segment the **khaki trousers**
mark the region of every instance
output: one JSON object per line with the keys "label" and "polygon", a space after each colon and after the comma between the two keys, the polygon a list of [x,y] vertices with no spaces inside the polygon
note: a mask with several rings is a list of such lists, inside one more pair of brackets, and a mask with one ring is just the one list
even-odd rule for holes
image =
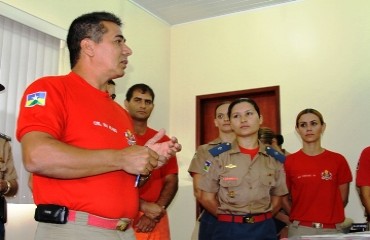
{"label": "khaki trousers", "polygon": [[343,233],[343,231],[338,227],[337,229],[317,228],[308,227],[304,226],[300,226],[298,221],[294,221],[293,223],[289,225],[288,238],[294,237],[308,235],[321,235],[334,234]]}
{"label": "khaki trousers", "polygon": [[113,230],[96,227],[87,225],[86,217],[84,216],[76,215],[75,222],[68,222],[65,224],[55,224],[45,223],[39,222],[36,231],[34,240],[109,240],[136,240],[134,232],[132,227],[123,232],[124,231]]}

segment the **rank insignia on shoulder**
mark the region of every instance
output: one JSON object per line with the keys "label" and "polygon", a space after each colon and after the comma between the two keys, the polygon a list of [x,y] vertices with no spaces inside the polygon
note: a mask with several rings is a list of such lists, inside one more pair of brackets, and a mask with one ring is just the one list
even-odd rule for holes
{"label": "rank insignia on shoulder", "polygon": [[0,138],[2,138],[6,140],[7,141],[11,141],[11,137],[8,136],[2,133],[0,133]]}
{"label": "rank insignia on shoulder", "polygon": [[215,157],[221,154],[222,153],[227,151],[231,149],[231,143],[225,142],[226,143],[222,143],[208,150],[210,154],[214,157]]}
{"label": "rank insignia on shoulder", "polygon": [[266,153],[277,160],[278,161],[282,163],[284,163],[286,158],[287,157],[283,154],[279,152],[273,148],[268,146],[266,146]]}

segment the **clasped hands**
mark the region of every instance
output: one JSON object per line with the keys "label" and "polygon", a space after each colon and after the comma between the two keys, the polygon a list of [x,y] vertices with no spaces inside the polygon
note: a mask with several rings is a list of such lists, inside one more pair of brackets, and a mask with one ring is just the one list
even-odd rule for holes
{"label": "clasped hands", "polygon": [[125,157],[130,159],[128,166],[127,164],[123,169],[128,172],[134,174],[149,175],[152,170],[160,167],[167,163],[170,158],[176,155],[176,153],[181,151],[181,144],[179,144],[177,138],[173,137],[167,141],[158,143],[162,138],[165,134],[165,130],[161,129],[154,137],[147,141],[145,147],[136,145],[131,146],[130,148],[126,149]]}
{"label": "clasped hands", "polygon": [[141,232],[151,232],[166,212],[164,208],[153,202],[149,202],[141,201],[140,205],[140,209],[143,213],[135,225],[136,231]]}

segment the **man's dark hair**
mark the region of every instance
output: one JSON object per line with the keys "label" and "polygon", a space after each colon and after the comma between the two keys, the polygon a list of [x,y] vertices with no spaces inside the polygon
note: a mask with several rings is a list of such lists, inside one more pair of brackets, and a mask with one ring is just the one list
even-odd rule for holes
{"label": "man's dark hair", "polygon": [[106,33],[107,29],[102,22],[105,21],[112,22],[120,26],[122,25],[121,19],[111,13],[105,12],[93,12],[86,14],[82,15],[74,20],[71,24],[68,32],[67,39],[67,44],[69,51],[70,55],[70,59],[71,69],[75,66],[80,56],[81,49],[80,44],[83,39],[88,38],[92,40],[98,44],[102,39],[103,34]]}
{"label": "man's dark hair", "polygon": [[155,95],[153,90],[147,85],[143,83],[139,83],[134,85],[129,88],[126,94],[126,100],[129,102],[133,96],[133,92],[138,90],[140,93],[144,94],[148,92],[151,95],[153,103],[154,101]]}
{"label": "man's dark hair", "polygon": [[265,127],[261,127],[258,132],[258,138],[261,142],[265,144],[269,144],[271,145],[273,141],[273,138],[275,138],[275,135],[271,128]]}
{"label": "man's dark hair", "polygon": [[275,136],[275,137],[277,141],[277,145],[279,146],[283,145],[284,141],[284,139],[283,135],[279,134],[278,134],[276,135]]}

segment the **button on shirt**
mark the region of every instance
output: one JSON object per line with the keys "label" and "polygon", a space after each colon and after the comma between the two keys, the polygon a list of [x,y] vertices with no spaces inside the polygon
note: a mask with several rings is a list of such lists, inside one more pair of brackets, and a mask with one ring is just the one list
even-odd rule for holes
{"label": "button on shirt", "polygon": [[230,150],[220,154],[212,159],[212,163],[208,172],[204,175],[199,187],[204,191],[209,192],[217,193],[220,205],[218,210],[218,214],[235,214],[240,215],[252,213],[264,213],[272,210],[271,201],[271,195],[276,196],[281,196],[287,194],[288,192],[285,180],[285,173],[282,164],[270,156],[266,154],[264,145],[260,142],[259,145],[259,151],[253,160],[247,155],[240,152],[237,142],[233,142]]}

